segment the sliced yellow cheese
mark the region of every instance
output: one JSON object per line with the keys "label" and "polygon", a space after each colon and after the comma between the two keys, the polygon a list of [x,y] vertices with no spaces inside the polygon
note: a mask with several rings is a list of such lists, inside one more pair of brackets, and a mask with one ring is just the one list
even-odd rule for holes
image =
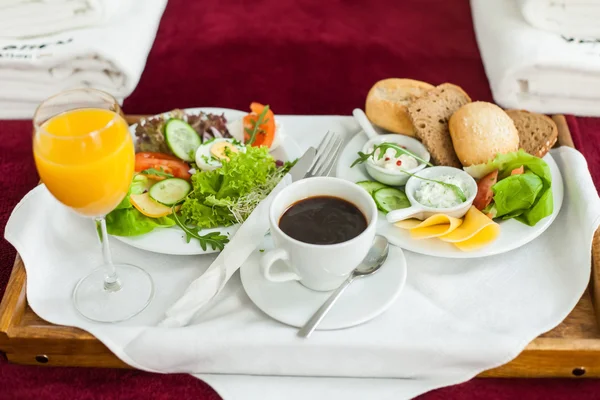
{"label": "sliced yellow cheese", "polygon": [[467,213],[464,218],[463,224],[458,228],[451,232],[445,235],[440,237],[441,240],[452,243],[461,250],[466,251],[471,251],[476,250],[490,243],[496,239],[500,231],[499,225],[494,222],[484,214],[476,208],[472,206]]}
{"label": "sliced yellow cheese", "polygon": [[419,225],[422,221],[415,219],[408,219],[406,220],[400,221],[395,223],[394,225],[400,228],[405,229],[410,229],[415,227]]}
{"label": "sliced yellow cheese", "polygon": [[465,252],[477,250],[489,244],[495,240],[499,234],[500,228],[498,224],[494,223],[485,227],[481,230],[474,236],[466,240],[461,242],[457,242],[453,243],[457,248]]}
{"label": "sliced yellow cheese", "polygon": [[462,220],[448,216],[444,214],[436,214],[421,222],[413,219],[397,222],[396,226],[409,230],[412,238],[417,239],[424,239],[437,237],[448,234],[457,228],[462,224]]}

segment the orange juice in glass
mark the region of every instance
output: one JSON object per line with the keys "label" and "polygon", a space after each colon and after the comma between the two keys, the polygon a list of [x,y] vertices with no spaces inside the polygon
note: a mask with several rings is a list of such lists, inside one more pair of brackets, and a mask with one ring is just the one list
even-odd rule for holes
{"label": "orange juice in glass", "polygon": [[118,104],[114,98],[106,93],[91,89],[77,89],[61,93],[44,101],[38,108],[34,116],[35,133],[33,140],[34,157],[41,180],[49,191],[57,200],[77,213],[95,220],[104,259],[104,264],[78,282],[73,292],[75,307],[85,318],[100,322],[114,322],[126,320],[137,314],[148,305],[153,295],[153,283],[149,274],[137,266],[113,263],[110,250],[105,218],[126,196],[134,173],[135,155],[133,140]]}
{"label": "orange juice in glass", "polygon": [[34,143],[34,154],[37,167],[41,180],[59,201],[82,215],[93,217],[106,215],[115,208],[126,195],[134,172],[134,150],[132,138],[125,121],[111,110],[90,108],[66,111],[46,121],[40,128],[45,133],[36,135]]}

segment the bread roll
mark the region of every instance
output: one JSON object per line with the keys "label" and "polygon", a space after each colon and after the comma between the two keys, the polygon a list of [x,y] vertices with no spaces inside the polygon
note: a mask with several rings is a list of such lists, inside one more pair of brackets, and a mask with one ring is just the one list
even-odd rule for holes
{"label": "bread roll", "polygon": [[474,102],[465,105],[458,109],[451,117],[449,123],[449,128],[454,148],[461,163],[464,167],[485,163],[493,159],[497,155],[517,151],[519,147],[519,135],[512,119],[498,106],[487,102]]}
{"label": "bread roll", "polygon": [[392,132],[413,136],[415,135],[413,125],[407,111],[407,106],[415,99],[423,95],[429,90],[435,87],[425,82],[409,79],[390,78],[377,82],[371,89],[368,94],[366,102],[365,111],[367,116],[371,122],[380,127]]}

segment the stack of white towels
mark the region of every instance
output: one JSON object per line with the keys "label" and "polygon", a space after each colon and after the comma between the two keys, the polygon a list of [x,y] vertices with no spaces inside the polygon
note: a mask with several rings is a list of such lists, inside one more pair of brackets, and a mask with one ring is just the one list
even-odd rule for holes
{"label": "stack of white towels", "polygon": [[147,57],[153,43],[167,0],[0,0],[0,119],[31,118],[38,104],[46,98],[63,90],[85,87],[91,87],[106,91],[122,102],[135,88],[144,69]]}
{"label": "stack of white towels", "polygon": [[583,116],[600,116],[600,0],[470,0],[478,44],[495,101],[505,108],[516,108],[543,113],[565,113]]}

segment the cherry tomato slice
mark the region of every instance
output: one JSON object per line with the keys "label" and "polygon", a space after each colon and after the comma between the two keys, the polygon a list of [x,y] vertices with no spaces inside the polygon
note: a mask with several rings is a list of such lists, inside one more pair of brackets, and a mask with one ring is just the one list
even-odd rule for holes
{"label": "cherry tomato slice", "polygon": [[[189,172],[190,166],[186,163],[178,159],[169,158],[167,159],[152,158],[149,154],[158,154],[162,156],[172,157],[158,153],[137,153],[135,160],[135,171],[140,172],[149,169],[161,170],[166,173],[178,178],[189,180],[191,176]],[[148,176],[153,179],[160,180],[165,179],[165,177],[157,176]]]}

